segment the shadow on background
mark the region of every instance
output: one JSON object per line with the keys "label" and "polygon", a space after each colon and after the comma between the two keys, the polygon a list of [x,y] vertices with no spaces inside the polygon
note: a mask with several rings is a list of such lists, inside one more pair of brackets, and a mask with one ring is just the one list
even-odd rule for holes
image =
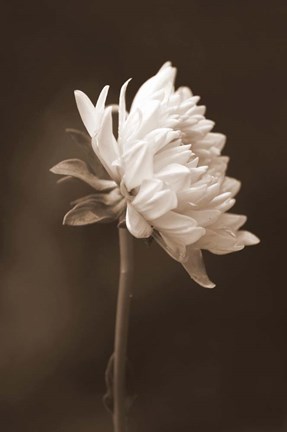
{"label": "shadow on background", "polygon": [[286,136],[285,131],[286,99],[283,95],[286,73],[283,62],[286,58],[286,2],[195,1],[115,2],[68,2],[52,0],[5,4],[2,11],[6,24],[1,30],[1,58],[3,121],[1,145],[2,225],[0,312],[0,430],[12,432],[112,432],[111,421],[102,404],[105,367],[112,350],[118,271],[117,226],[98,225],[75,229],[61,226],[62,218],[72,200],[87,191],[80,183],[58,185],[49,168],[62,159],[80,156],[64,132],[65,127],[82,127],[73,98],[73,90],[78,88],[88,93],[95,101],[104,84],[111,84],[109,102],[116,102],[121,84],[129,77],[134,77],[128,92],[129,101],[143,80],[151,76],[168,59],[178,67],[177,85],[189,85],[208,107],[207,116],[216,121],[216,130],[229,136],[225,153],[231,156],[229,174],[242,180],[243,186],[234,210],[249,215],[247,227],[263,240],[259,246],[226,257],[206,256],[209,272],[218,287],[211,291],[196,286],[179,266],[154,244],[149,250],[139,241],[135,242],[137,266],[129,343],[129,356],[135,371],[134,385],[138,395],[130,417],[131,431],[168,432],[283,432],[287,431],[286,362],[286,283],[284,278],[286,227]]}

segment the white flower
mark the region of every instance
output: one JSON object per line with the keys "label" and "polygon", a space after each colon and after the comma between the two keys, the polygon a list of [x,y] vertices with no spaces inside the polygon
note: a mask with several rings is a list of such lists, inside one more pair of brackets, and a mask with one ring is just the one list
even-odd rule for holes
{"label": "white flower", "polygon": [[[197,105],[199,97],[193,95],[188,87],[174,88],[176,70],[168,61],[157,74],[145,82],[138,91],[132,103],[129,114],[126,109],[125,95],[129,80],[121,87],[118,110],[118,138],[113,135],[112,107],[106,107],[105,103],[109,86],[104,87],[95,106],[85,94],[80,91],[75,92],[76,101],[83,122],[90,136],[93,150],[110,178],[102,180],[96,177],[94,172],[84,165],[80,174],[63,168],[62,164],[66,162],[66,166],[83,164],[83,161],[65,161],[53,168],[54,173],[75,176],[82,179],[101,192],[87,197],[77,202],[75,207],[66,216],[66,222],[73,224],[89,223],[101,220],[110,220],[125,212],[126,226],[133,236],[140,238],[153,237],[173,258],[182,263],[192,278],[202,286],[210,288],[214,286],[207,276],[200,249],[206,249],[217,254],[224,254],[242,249],[246,246],[258,243],[258,238],[247,231],[238,231],[246,220],[245,216],[226,213],[234,204],[234,198],[240,187],[240,182],[232,178],[225,176],[228,160],[227,156],[221,156],[221,151],[225,143],[225,135],[211,132],[214,123],[204,117],[205,107]],[[111,213],[105,218],[106,211]]]}

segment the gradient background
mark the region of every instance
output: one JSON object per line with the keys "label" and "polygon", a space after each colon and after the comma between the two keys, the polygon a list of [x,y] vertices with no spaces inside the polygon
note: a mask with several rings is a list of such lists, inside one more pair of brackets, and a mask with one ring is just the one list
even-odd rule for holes
{"label": "gradient background", "polygon": [[216,122],[215,130],[225,133],[228,139],[224,153],[231,156],[228,174],[242,180],[243,185],[234,210],[249,215],[246,227],[261,237],[261,244],[237,254],[222,257],[206,255],[208,272],[217,285],[216,290],[205,290],[192,282],[182,268],[154,244],[149,250],[140,240],[136,242],[136,273],[129,342],[129,357],[134,369],[134,386],[138,395],[130,416],[130,432],[240,432],[287,432],[287,389],[286,254],[286,91],[286,79],[287,1],[219,1],[167,0],[135,2],[30,0],[12,3],[3,2],[1,8],[1,104],[3,108],[1,132],[1,175],[2,179],[0,309],[0,429],[9,432],[112,432],[111,420],[100,400],[105,391],[104,370],[112,348],[118,272],[117,226],[97,225],[81,228],[62,227],[61,223],[70,201],[87,192],[86,187],[79,183],[58,185],[48,169],[62,159],[80,156],[64,130],[67,126],[83,128],[74,103],[73,90],[79,88],[96,100],[99,91],[107,83],[111,85],[109,102],[117,101],[120,86],[128,77],[134,77],[128,92],[129,102],[141,83],[156,72],[163,62],[170,59],[178,68],[177,85],[189,85],[207,107],[207,116]]}

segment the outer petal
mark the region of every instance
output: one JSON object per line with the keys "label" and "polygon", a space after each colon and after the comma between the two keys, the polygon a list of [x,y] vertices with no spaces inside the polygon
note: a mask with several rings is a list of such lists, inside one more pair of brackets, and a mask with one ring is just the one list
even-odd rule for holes
{"label": "outer petal", "polygon": [[90,136],[93,136],[96,130],[97,126],[95,121],[95,117],[94,106],[93,104],[86,94],[79,90],[75,90],[74,94],[75,96],[77,106],[82,120]]}
{"label": "outer petal", "polygon": [[74,91],[77,106],[81,117],[84,124],[87,130],[91,137],[94,136],[101,126],[101,122],[104,111],[104,107],[109,87],[105,86],[102,90],[99,96],[96,107],[95,108],[93,104],[86,94],[79,90]]}
{"label": "outer petal", "polygon": [[208,288],[215,288],[215,283],[211,282],[207,275],[202,255],[200,249],[188,248],[188,257],[186,261],[182,263],[183,266],[189,274],[192,279],[203,287]]}
{"label": "outer petal", "polygon": [[126,105],[125,96],[127,87],[131,79],[130,79],[126,81],[121,88],[119,102],[119,116],[118,123],[119,121],[118,129],[118,133],[119,139],[120,141],[122,131],[127,115],[126,109]]}
{"label": "outer petal", "polygon": [[126,224],[128,229],[131,233],[131,234],[137,238],[147,238],[151,236],[152,232],[152,228],[140,213],[136,210],[132,204],[128,203],[127,207],[126,220]]}
{"label": "outer petal", "polygon": [[112,106],[106,109],[101,129],[92,139],[92,146],[96,154],[101,161],[103,165],[112,178],[117,182],[119,181],[119,175],[116,166],[114,166],[114,162],[119,159],[118,145],[116,140],[113,134],[112,123]]}

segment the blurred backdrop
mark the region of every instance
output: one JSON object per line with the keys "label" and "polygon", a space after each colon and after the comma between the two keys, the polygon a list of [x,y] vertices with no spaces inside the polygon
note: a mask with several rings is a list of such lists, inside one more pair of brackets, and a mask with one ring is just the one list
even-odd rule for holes
{"label": "blurred backdrop", "polygon": [[119,263],[117,229],[115,225],[97,225],[81,228],[62,227],[62,219],[72,200],[87,192],[86,187],[77,182],[58,185],[48,169],[62,159],[81,156],[64,131],[66,127],[83,128],[74,102],[73,89],[82,89],[95,100],[104,84],[111,84],[108,103],[116,102],[122,82],[133,76],[128,95],[129,102],[141,83],[155,73],[165,61],[170,60],[178,67],[177,85],[189,85],[207,107],[207,117],[216,122],[215,130],[226,134],[228,138],[224,153],[231,156],[228,174],[242,180],[243,185],[235,207],[236,212],[248,215],[247,228],[261,237],[262,243],[237,254],[220,257],[206,254],[208,272],[218,287],[208,291],[193,283],[183,269],[156,245],[148,247],[136,240],[136,273],[131,317],[128,354],[134,373],[133,385],[138,396],[130,415],[130,432],[287,432],[287,393],[286,250],[286,76],[286,1],[207,1],[203,0],[105,1],[28,0],[24,2],[3,2],[1,8],[1,99],[2,103],[1,150],[1,194],[0,383],[0,430],[10,432],[112,432],[111,419],[102,404],[102,396],[105,391],[104,370],[112,349]]}

